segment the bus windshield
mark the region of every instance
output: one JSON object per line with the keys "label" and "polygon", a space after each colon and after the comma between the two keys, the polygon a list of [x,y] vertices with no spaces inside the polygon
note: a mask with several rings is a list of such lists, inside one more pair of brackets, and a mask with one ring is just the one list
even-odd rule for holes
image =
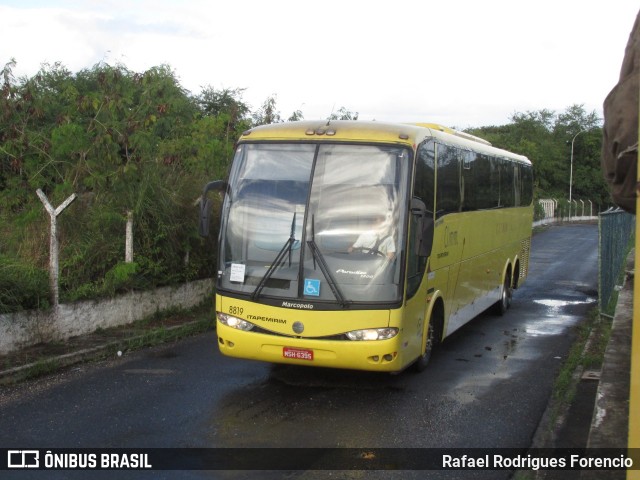
{"label": "bus windshield", "polygon": [[319,302],[330,308],[352,303],[378,304],[400,301],[402,293],[401,267],[405,242],[406,206],[410,151],[402,147],[346,144],[304,144],[257,143],[240,145],[236,153],[223,214],[218,288],[254,298]]}

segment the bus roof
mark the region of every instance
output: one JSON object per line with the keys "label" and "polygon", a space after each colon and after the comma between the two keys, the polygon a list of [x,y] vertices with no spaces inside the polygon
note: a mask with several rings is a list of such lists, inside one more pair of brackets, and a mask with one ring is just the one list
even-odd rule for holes
{"label": "bus roof", "polygon": [[427,138],[432,137],[445,143],[472,150],[489,155],[509,158],[522,163],[531,164],[527,157],[494,147],[487,141],[475,136],[433,123],[421,123],[411,124],[370,121],[334,120],[318,120],[316,121],[302,121],[279,123],[261,126],[245,131],[241,137],[240,141],[333,141],[356,142],[391,143],[401,144],[414,147]]}

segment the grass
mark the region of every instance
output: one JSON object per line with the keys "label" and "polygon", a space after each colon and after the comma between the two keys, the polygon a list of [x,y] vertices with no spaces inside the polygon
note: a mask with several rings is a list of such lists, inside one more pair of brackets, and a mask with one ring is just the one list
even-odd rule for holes
{"label": "grass", "polygon": [[54,372],[58,370],[61,366],[60,362],[55,358],[51,359],[46,359],[40,360],[28,367],[24,373],[23,373],[22,379],[34,378],[46,375]]}
{"label": "grass", "polygon": [[577,383],[575,376],[578,370],[591,369],[597,369],[601,367],[604,355],[611,331],[611,320],[600,316],[597,307],[590,311],[586,321],[578,327],[578,339],[574,343],[564,364],[555,382],[552,394],[552,399],[555,406],[551,418],[553,426],[560,414],[573,400]]}
{"label": "grass", "polygon": [[112,352],[123,351],[132,351],[151,346],[167,343],[208,331],[212,328],[213,324],[210,317],[203,317],[195,319],[191,322],[180,325],[170,326],[171,327],[162,326],[158,328],[144,329],[140,335],[127,338],[115,344],[112,344],[109,348]]}

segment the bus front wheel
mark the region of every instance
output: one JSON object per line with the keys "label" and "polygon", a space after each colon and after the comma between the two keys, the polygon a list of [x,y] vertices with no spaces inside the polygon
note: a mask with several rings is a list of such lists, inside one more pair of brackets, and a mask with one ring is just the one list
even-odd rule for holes
{"label": "bus front wheel", "polygon": [[413,370],[416,372],[421,372],[425,370],[428,365],[432,355],[433,349],[436,343],[436,336],[435,331],[434,322],[433,320],[429,322],[425,350],[422,354],[415,362],[413,365]]}

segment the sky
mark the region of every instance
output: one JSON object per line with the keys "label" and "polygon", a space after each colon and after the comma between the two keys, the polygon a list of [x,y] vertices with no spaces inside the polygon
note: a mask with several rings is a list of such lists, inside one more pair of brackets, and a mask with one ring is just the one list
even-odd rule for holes
{"label": "sky", "polygon": [[359,114],[359,119],[400,122],[430,122],[461,128],[508,124],[513,114],[546,109],[560,113],[575,103],[602,116],[602,102],[617,82],[627,41],[640,7],[640,2],[629,0],[588,1],[582,0],[310,0],[174,0],[0,0],[0,68],[13,58],[17,63],[13,72],[16,77],[33,76],[43,64],[59,62],[73,73],[102,62],[124,65],[137,73],[158,65],[170,65],[183,87],[197,95],[203,87],[245,89],[242,98],[254,111],[272,95],[284,120],[299,109],[306,119],[325,118],[342,107]]}

